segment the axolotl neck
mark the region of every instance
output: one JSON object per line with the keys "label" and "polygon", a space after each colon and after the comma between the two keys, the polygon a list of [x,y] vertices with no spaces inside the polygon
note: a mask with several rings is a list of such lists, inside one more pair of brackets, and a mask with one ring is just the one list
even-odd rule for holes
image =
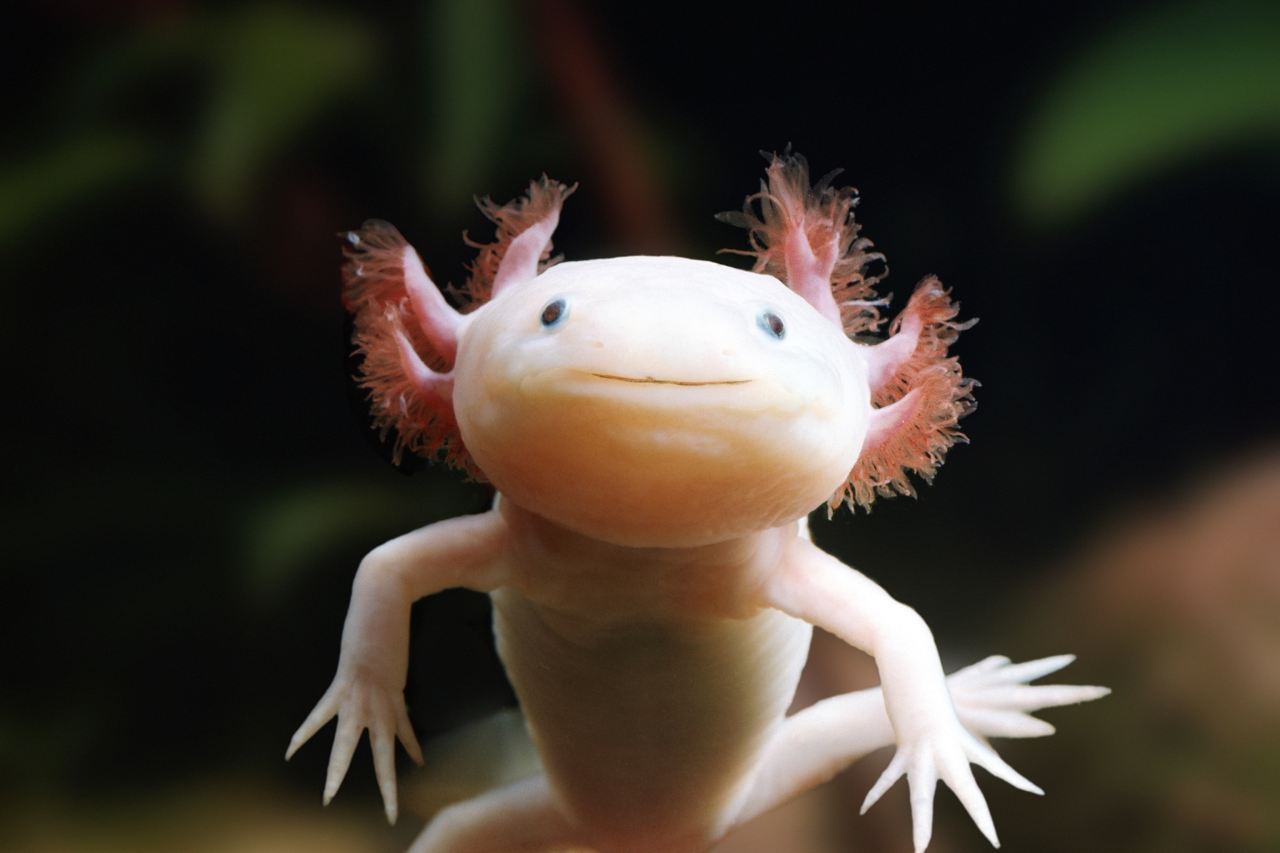
{"label": "axolotl neck", "polygon": [[634,547],[696,547],[724,541],[793,522],[824,502],[846,480],[866,437],[871,407],[866,365],[856,343],[778,279],[707,262],[670,257],[632,257],[558,264],[524,285],[508,289],[467,317],[459,330],[452,402],[459,431],[476,464],[508,500],[567,529],[609,543]]}

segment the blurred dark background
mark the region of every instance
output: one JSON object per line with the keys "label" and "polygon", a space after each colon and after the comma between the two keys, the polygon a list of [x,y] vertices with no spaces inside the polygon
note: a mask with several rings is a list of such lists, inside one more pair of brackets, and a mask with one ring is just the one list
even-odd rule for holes
{"label": "blurred dark background", "polygon": [[[1087,708],[1048,714],[1064,733],[1007,751],[1050,795],[1031,804],[984,781],[1008,850],[1280,850],[1280,597],[1276,248],[1280,243],[1280,4],[1273,2],[884,3],[528,0],[427,0],[417,3],[199,4],[173,0],[33,0],[10,7],[0,31],[0,318],[5,356],[0,593],[0,848],[18,850],[195,849],[396,850],[421,823],[383,828],[365,746],[332,810],[318,809],[330,730],[284,765],[285,743],[331,679],[351,577],[363,552],[407,528],[487,506],[489,490],[435,466],[395,471],[354,390],[339,288],[339,232],[373,216],[395,222],[442,282],[462,283],[471,256],[460,233],[490,239],[472,195],[513,199],[541,172],[582,186],[566,207],[555,245],[570,259],[662,252],[712,260],[720,247],[744,248],[744,234],[712,219],[756,189],[767,152],[792,144],[819,175],[839,166],[863,195],[858,221],[890,263],[896,310],[922,275],[937,273],[979,323],[956,347],[968,374],[982,381],[968,436],[920,499],[881,500],[870,515],[815,515],[815,538],[927,617],[950,669],[990,654],[1088,653],[1067,680],[1108,682],[1117,695]],[[455,591],[418,605],[409,696],[418,733],[426,738],[514,703],[491,648],[486,600]],[[909,823],[896,811],[882,838],[824,820],[823,850],[907,850]],[[934,849],[979,850],[983,841],[944,794]],[[855,811],[861,790],[829,796],[822,813]]]}

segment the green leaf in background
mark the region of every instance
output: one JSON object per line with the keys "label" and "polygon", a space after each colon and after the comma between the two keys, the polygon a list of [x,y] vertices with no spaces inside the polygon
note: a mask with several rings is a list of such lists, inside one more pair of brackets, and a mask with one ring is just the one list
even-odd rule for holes
{"label": "green leaf in background", "polygon": [[484,185],[484,170],[489,168],[496,152],[497,142],[520,91],[526,71],[515,19],[516,12],[510,0],[435,0],[428,17],[427,36],[429,68],[428,87],[432,108],[431,121],[434,140],[427,168],[428,190],[439,211],[451,211],[470,207],[475,188]]}
{"label": "green leaf in background", "polygon": [[1037,109],[1015,160],[1014,200],[1020,212],[1039,224],[1052,225],[1077,216],[1138,181],[1213,150],[1280,139],[1280,3],[1226,1],[1156,6],[1112,30],[1076,58]]}
{"label": "green leaf in background", "polygon": [[210,36],[215,78],[212,98],[192,162],[192,178],[196,194],[215,214],[229,218],[242,214],[265,167],[291,141],[314,122],[327,107],[369,83],[374,71],[375,41],[373,34],[354,20],[312,10],[280,6],[250,6],[211,27]]}
{"label": "green leaf in background", "polygon": [[187,72],[204,70],[209,64],[209,20],[191,15],[175,15],[122,33],[99,47],[77,65],[66,81],[65,90],[53,99],[54,112],[66,127],[86,127],[98,122],[118,122],[121,107],[140,90],[159,80],[170,80]]}
{"label": "green leaf in background", "polygon": [[[7,160],[0,168],[0,249],[46,218],[116,185],[184,164],[197,200],[219,219],[233,219],[243,214],[266,167],[334,104],[371,83],[375,71],[376,35],[356,20],[307,9],[272,5],[254,6],[212,17],[193,17],[126,34],[83,67],[62,97],[63,136],[46,151],[27,159]],[[178,146],[147,130],[127,135],[107,128],[121,123],[110,115],[136,90],[155,78],[185,68],[207,70],[213,84],[193,139]]]}
{"label": "green leaf in background", "polygon": [[0,168],[0,249],[19,241],[33,227],[69,205],[80,203],[122,184],[155,172],[159,159],[157,147],[133,136],[104,132],[86,134],[73,138],[28,158],[6,162]]}
{"label": "green leaf in background", "polygon": [[243,528],[244,562],[250,591],[258,601],[265,601],[284,589],[314,561],[352,542],[367,547],[427,524],[471,510],[468,497],[445,480],[422,482],[420,478],[383,478],[344,478],[293,487],[259,504]]}

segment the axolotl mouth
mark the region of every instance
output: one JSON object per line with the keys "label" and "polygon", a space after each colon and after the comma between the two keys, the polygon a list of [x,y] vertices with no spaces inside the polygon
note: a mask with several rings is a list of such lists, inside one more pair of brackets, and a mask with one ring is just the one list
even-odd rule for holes
{"label": "axolotl mouth", "polygon": [[534,373],[520,379],[517,385],[525,402],[577,399],[582,401],[593,400],[606,405],[619,404],[625,407],[668,412],[720,410],[726,413],[788,413],[793,416],[807,409],[825,419],[829,416],[830,402],[819,394],[793,390],[771,378],[680,379],[649,376],[629,376],[595,370],[585,367],[560,367]]}
{"label": "axolotl mouth", "polygon": [[599,378],[639,384],[655,384],[687,386],[736,385],[749,383],[754,380],[749,379],[710,381],[688,381],[659,379],[651,377],[635,378],[599,373],[590,374]]}

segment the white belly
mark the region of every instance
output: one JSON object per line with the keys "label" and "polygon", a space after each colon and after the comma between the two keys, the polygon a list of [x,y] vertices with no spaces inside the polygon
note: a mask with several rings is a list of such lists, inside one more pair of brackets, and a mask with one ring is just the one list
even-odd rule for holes
{"label": "white belly", "polygon": [[652,621],[609,622],[586,615],[551,611],[534,604],[512,588],[493,592],[497,647],[522,705],[551,783],[584,833],[608,849],[669,849],[703,842],[742,783],[764,743],[789,706],[808,651],[812,626],[770,609],[744,620]]}

